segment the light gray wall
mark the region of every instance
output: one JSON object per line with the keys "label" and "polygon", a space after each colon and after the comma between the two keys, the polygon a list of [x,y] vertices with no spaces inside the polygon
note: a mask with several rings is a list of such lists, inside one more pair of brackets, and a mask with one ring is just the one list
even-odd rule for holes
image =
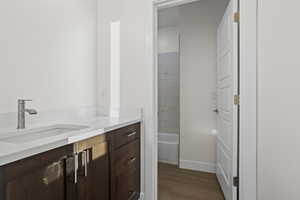
{"label": "light gray wall", "polygon": [[216,115],[213,111],[216,106],[216,90],[217,42],[217,29],[227,5],[228,0],[202,0],[198,2],[181,6],[179,10],[180,54],[180,115],[180,163],[181,167],[197,166],[195,168],[201,168],[207,165],[210,169],[214,169],[215,161],[215,136],[211,133],[216,127]]}
{"label": "light gray wall", "polygon": [[1,93],[0,108],[0,113],[16,111],[16,100],[19,98],[33,99],[32,106],[40,111],[44,110],[59,109],[68,107],[89,106],[96,106],[96,100],[96,12],[96,0],[32,0],[28,1],[10,0],[2,0],[0,3],[0,22],[1,26],[0,43],[0,89]]}
{"label": "light gray wall", "polygon": [[283,1],[279,0],[263,0],[258,2],[258,200],[281,200],[285,199],[292,200],[300,200],[300,195],[299,191],[300,183],[300,172],[299,168],[300,162],[300,138],[299,129],[300,97],[299,93],[300,89],[299,78],[300,71],[299,48],[300,42],[299,38],[300,32],[299,22],[300,14],[299,12],[300,2],[292,0]]}

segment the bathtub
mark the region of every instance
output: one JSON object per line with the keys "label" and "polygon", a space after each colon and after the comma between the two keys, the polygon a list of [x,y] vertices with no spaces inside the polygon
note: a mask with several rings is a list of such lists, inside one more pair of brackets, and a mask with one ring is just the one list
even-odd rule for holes
{"label": "bathtub", "polygon": [[158,133],[158,158],[159,162],[171,164],[178,165],[179,147],[179,135],[176,133]]}

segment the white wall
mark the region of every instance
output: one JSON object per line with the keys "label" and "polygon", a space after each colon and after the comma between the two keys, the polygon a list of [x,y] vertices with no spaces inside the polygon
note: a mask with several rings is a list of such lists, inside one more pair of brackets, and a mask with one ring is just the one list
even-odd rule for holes
{"label": "white wall", "polygon": [[300,139],[299,129],[300,97],[299,92],[300,88],[299,79],[300,70],[299,49],[299,37],[300,33],[299,20],[300,15],[299,12],[300,2],[291,0],[286,1],[276,0],[265,0],[263,1],[258,1],[258,200],[281,200],[283,199],[296,200],[300,199],[299,186],[300,188],[300,172],[299,168],[300,162],[300,147],[299,143]]}
{"label": "white wall", "polygon": [[1,93],[0,108],[0,113],[16,111],[16,100],[20,98],[33,99],[31,106],[39,110],[59,109],[68,107],[89,106],[95,106],[96,102],[96,4],[96,0],[32,0],[28,1],[10,0],[2,0],[0,3],[0,22],[1,26],[0,43],[0,89]]}
{"label": "white wall", "polygon": [[189,168],[197,170],[214,171],[215,167],[215,135],[212,134],[212,129],[216,129],[216,115],[213,111],[216,106],[216,69],[217,61],[216,57],[217,37],[217,28],[222,18],[227,4],[227,0],[218,1],[202,0],[202,1],[181,6],[179,11],[180,15],[179,20],[180,44],[180,71],[181,81],[180,92],[181,90],[180,99],[181,114],[180,133],[180,167],[185,168]]}
{"label": "white wall", "polygon": [[[109,114],[110,102],[110,64],[111,66],[110,60],[110,56],[111,48],[110,39],[111,23],[117,21],[121,20],[121,4],[119,0],[110,0],[112,1],[104,0],[98,0],[98,36],[97,40],[98,44],[97,60],[98,70],[97,75],[98,79],[97,81],[98,85],[97,92],[97,104],[101,109],[104,114]],[[120,23],[122,29],[122,20]]]}

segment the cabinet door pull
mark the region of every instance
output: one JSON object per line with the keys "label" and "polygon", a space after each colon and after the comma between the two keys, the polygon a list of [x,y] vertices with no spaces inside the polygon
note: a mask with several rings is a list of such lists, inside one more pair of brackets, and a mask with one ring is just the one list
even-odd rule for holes
{"label": "cabinet door pull", "polygon": [[58,162],[56,162],[47,167],[47,168],[44,172],[44,176],[42,180],[45,185],[48,185],[53,182],[57,180],[61,177],[63,176],[63,169],[60,161]]}
{"label": "cabinet door pull", "polygon": [[87,156],[88,158],[87,153],[88,155],[88,150],[86,150],[82,152],[82,163],[84,167],[84,176],[86,177],[88,172],[86,171],[88,171],[87,166],[87,161],[88,159]]}
{"label": "cabinet door pull", "polygon": [[86,156],[87,160],[87,164],[89,164],[90,160],[90,151],[91,150],[87,149],[87,155]]}
{"label": "cabinet door pull", "polygon": [[77,184],[78,180],[77,174],[78,176],[77,172],[78,174],[78,154],[76,154],[78,153],[74,154],[74,183]]}
{"label": "cabinet door pull", "polygon": [[136,161],[136,159],[138,158],[135,157],[131,158],[128,162],[128,164],[130,164]]}
{"label": "cabinet door pull", "polygon": [[129,134],[126,136],[131,137],[137,134],[137,132],[133,132]]}

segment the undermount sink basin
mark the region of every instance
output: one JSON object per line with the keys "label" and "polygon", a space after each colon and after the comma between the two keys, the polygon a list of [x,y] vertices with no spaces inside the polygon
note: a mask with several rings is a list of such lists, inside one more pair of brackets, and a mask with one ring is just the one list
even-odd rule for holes
{"label": "undermount sink basin", "polygon": [[45,127],[32,129],[26,130],[18,130],[14,132],[9,133],[4,136],[0,136],[0,142],[3,142],[17,144],[23,144],[31,142],[38,140],[60,135],[70,133],[68,132],[78,131],[82,129],[88,128],[87,126],[73,125],[52,125],[54,126],[49,126]]}

